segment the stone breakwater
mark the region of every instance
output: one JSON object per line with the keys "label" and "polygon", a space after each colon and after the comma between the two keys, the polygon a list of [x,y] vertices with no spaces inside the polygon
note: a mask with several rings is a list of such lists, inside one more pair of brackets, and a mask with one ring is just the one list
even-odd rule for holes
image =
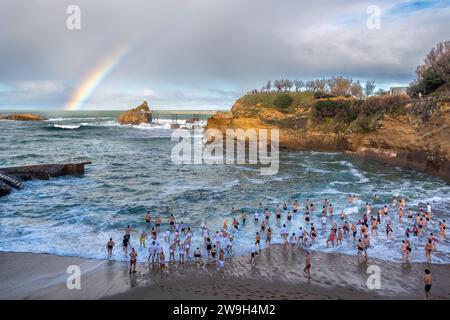
{"label": "stone breakwater", "polygon": [[47,180],[52,177],[56,177],[68,175],[82,175],[85,171],[85,165],[91,164],[90,160],[85,162],[56,164],[43,164],[20,166],[14,167],[0,168],[0,197],[9,194],[13,188],[17,189],[21,189],[24,185],[23,181],[34,179]]}

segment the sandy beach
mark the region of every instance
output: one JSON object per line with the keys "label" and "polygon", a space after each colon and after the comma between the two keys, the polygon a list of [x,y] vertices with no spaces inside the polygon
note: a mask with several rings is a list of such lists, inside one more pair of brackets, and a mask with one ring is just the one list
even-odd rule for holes
{"label": "sandy beach", "polygon": [[[275,245],[257,255],[257,266],[252,268],[247,257],[238,256],[227,259],[224,274],[219,273],[214,264],[206,264],[188,263],[184,266],[170,265],[163,276],[156,264],[152,267],[144,263],[138,264],[136,274],[129,275],[127,264],[111,261],[26,253],[0,253],[0,278],[3,279],[0,285],[0,299],[424,299],[422,278],[424,268],[430,268],[434,279],[432,294],[435,299],[450,299],[450,269],[448,265],[413,263],[408,265],[371,259],[366,263],[358,264],[355,257],[346,255],[312,252],[312,275],[310,280],[303,273],[305,253],[301,250],[284,249],[280,246]],[[67,267],[71,265],[78,265],[81,270],[81,289],[68,290],[66,284],[68,276]],[[369,265],[378,265],[381,271],[381,288],[377,290],[369,290],[366,283],[370,274],[366,273]]]}

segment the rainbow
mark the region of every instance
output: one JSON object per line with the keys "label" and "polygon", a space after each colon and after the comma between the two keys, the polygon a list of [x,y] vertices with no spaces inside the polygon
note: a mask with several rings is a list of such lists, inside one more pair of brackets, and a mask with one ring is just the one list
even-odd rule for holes
{"label": "rainbow", "polygon": [[130,46],[121,46],[95,67],[83,80],[73,93],[63,109],[65,110],[72,111],[81,109],[84,103],[106,77],[120,62],[127,54],[129,51]]}

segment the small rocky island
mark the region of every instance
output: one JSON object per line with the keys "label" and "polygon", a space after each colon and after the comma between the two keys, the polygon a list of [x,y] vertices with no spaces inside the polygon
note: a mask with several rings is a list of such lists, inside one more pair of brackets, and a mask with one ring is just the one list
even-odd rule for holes
{"label": "small rocky island", "polygon": [[152,113],[149,108],[147,101],[143,101],[143,103],[135,108],[132,109],[127,111],[120,114],[117,119],[120,124],[125,124],[138,125],[143,123],[147,124],[152,122]]}
{"label": "small rocky island", "polygon": [[56,177],[68,175],[80,175],[84,174],[84,168],[86,164],[91,164],[90,160],[85,162],[54,164],[42,164],[22,166],[2,168],[0,168],[0,197],[9,194],[13,189],[21,189],[25,186],[23,181],[34,179],[43,180],[47,180],[52,177]]}
{"label": "small rocky island", "polygon": [[41,121],[48,120],[48,119],[40,115],[29,113],[18,114],[14,113],[15,114],[5,115],[0,115],[0,120],[5,120],[24,121]]}

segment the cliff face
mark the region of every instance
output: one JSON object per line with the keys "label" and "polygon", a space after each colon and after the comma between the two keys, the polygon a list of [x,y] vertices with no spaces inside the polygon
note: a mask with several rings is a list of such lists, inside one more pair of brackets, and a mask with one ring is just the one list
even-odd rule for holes
{"label": "cliff face", "polygon": [[6,115],[4,116],[0,115],[0,120],[6,120],[25,121],[37,121],[48,120],[44,117],[39,115],[28,113],[24,113],[26,114],[16,114]]}
{"label": "cliff face", "polygon": [[450,102],[438,102],[433,105],[433,111],[427,115],[427,119],[423,122],[423,113],[412,112],[421,102],[417,101],[409,104],[406,108],[412,111],[402,115],[394,115],[385,114],[378,122],[375,130],[363,133],[343,132],[325,132],[311,121],[311,110],[307,107],[298,107],[293,111],[286,113],[259,105],[251,106],[242,106],[238,100],[229,113],[218,114],[209,119],[207,128],[216,128],[224,132],[228,128],[235,129],[239,128],[243,129],[278,128],[280,133],[280,148],[291,150],[338,151],[352,153],[367,158],[378,160],[392,164],[418,169],[443,178],[450,182]]}
{"label": "cliff face", "polygon": [[138,125],[142,123],[149,123],[152,121],[152,117],[150,112],[149,107],[146,101],[144,101],[141,105],[137,107],[125,112],[120,114],[117,119],[120,124],[129,124]]}

